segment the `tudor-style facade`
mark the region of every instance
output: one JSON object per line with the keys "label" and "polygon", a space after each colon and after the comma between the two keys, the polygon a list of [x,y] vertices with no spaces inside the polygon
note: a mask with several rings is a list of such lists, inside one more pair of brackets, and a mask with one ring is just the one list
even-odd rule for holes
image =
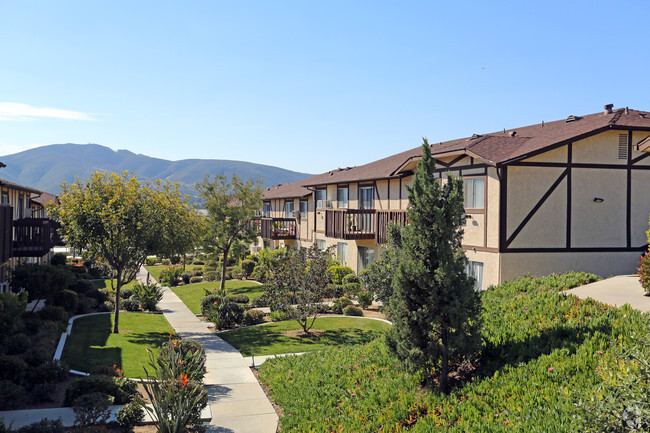
{"label": "tudor-style facade", "polygon": [[[572,270],[592,272],[603,276],[633,273],[640,254],[647,247],[645,238],[650,210],[650,113],[607,106],[604,112],[487,134],[430,145],[438,167],[437,176],[442,183],[449,174],[464,178],[467,220],[462,243],[469,261],[469,271],[476,276],[480,289],[529,273],[538,275]],[[416,148],[363,166],[331,171],[299,182],[269,189],[267,197],[271,212],[282,213],[286,202],[307,200],[307,218],[302,212],[297,220],[296,239],[276,240],[275,245],[285,244],[303,246],[315,242],[324,247],[334,247],[341,259],[358,271],[379,254],[388,220],[405,224],[405,211],[408,205],[406,185],[410,185],[422,148]],[[283,191],[290,191],[294,196],[283,195]]]}

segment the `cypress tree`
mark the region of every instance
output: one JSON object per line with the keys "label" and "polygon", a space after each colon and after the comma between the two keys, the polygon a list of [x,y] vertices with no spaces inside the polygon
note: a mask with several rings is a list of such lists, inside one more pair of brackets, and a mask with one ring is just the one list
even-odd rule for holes
{"label": "cypress tree", "polygon": [[467,260],[460,245],[463,232],[460,228],[464,221],[463,181],[450,176],[442,187],[434,177],[435,161],[431,156],[428,142],[424,138],[422,159],[418,163],[412,187],[407,188],[410,205],[407,216],[410,223],[402,231],[401,248],[398,254],[398,266],[393,279],[393,292],[389,305],[389,312],[393,325],[387,337],[388,347],[413,371],[424,371],[426,383],[431,386],[435,371],[439,370],[439,387],[444,392],[448,392],[448,377],[450,365],[476,353],[481,344],[480,325],[481,304],[479,296],[473,287],[473,278],[468,276],[465,271]]}

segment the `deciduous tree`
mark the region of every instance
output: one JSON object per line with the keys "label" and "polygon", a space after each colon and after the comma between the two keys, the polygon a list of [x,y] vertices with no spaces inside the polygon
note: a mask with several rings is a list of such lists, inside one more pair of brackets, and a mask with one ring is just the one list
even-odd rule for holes
{"label": "deciduous tree", "polygon": [[76,249],[88,251],[93,257],[101,258],[112,268],[116,282],[115,322],[113,332],[117,333],[119,329],[119,310],[120,290],[123,285],[133,280],[148,255],[167,255],[173,253],[184,253],[186,248],[190,248],[191,242],[182,240],[198,231],[199,223],[198,214],[188,206],[186,198],[182,198],[176,186],[159,182],[152,184],[139,182],[134,175],[127,172],[120,174],[100,172],[94,172],[89,180],[77,180],[71,184],[64,183],[58,205],[53,205],[50,210],[53,216],[61,222],[63,234],[68,245]]}
{"label": "deciduous tree", "polygon": [[230,179],[222,174],[217,174],[212,182],[208,175],[197,187],[201,193],[208,213],[206,225],[204,246],[208,251],[222,255],[221,283],[220,288],[225,290],[225,281],[228,256],[233,245],[238,242],[245,242],[249,244],[258,237],[257,228],[249,222],[255,217],[255,212],[261,208],[262,202],[262,192],[259,180],[255,181],[251,179],[244,182],[234,173]]}
{"label": "deciduous tree", "polygon": [[450,176],[442,187],[435,178],[435,160],[431,158],[429,144],[424,139],[422,159],[418,163],[412,188],[408,188],[410,206],[407,214],[410,224],[402,230],[401,245],[397,260],[398,264],[393,280],[393,293],[390,299],[389,314],[393,324],[387,339],[389,348],[413,370],[425,370],[427,382],[431,383],[433,371],[439,369],[439,386],[444,392],[448,392],[448,376],[450,363],[473,354],[479,349],[481,341],[480,331],[480,320],[481,306],[478,294],[473,287],[473,278],[467,276],[465,270],[467,261],[460,245],[464,215],[462,180]]}

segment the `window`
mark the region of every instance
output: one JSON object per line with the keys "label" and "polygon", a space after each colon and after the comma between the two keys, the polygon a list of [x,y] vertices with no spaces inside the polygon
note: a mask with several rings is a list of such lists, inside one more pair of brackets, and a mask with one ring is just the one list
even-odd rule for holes
{"label": "window", "polygon": [[368,247],[358,246],[358,270],[359,272],[367,267],[371,263],[374,261],[374,248]]}
{"label": "window", "polygon": [[349,208],[348,207],[348,186],[339,186],[337,190],[337,200],[338,202],[337,207],[343,209]]}
{"label": "window", "polygon": [[359,187],[359,209],[374,209],[374,193],[373,186],[363,186]]}
{"label": "window", "polygon": [[24,211],[25,213],[24,204],[24,197],[21,193],[18,197],[18,217],[20,218],[24,218]]}
{"label": "window", "polygon": [[474,261],[468,261],[466,268],[467,275],[474,277],[475,281],[474,288],[476,291],[483,290],[483,263]]}
{"label": "window", "polygon": [[348,244],[344,242],[338,242],[337,245],[337,257],[340,262],[343,266],[347,264],[347,260]]}
{"label": "window", "polygon": [[467,178],[463,180],[464,186],[464,207],[467,209],[484,209],[484,186],[485,182],[484,178]]}
{"label": "window", "polygon": [[300,202],[300,217],[304,219],[307,218],[308,208],[308,200],[306,199],[301,199]]}
{"label": "window", "polygon": [[1,195],[1,204],[9,204],[9,196],[7,191],[3,191]]}
{"label": "window", "polygon": [[325,251],[326,249],[326,241],[323,239],[317,239],[317,246],[320,250]]}
{"label": "window", "polygon": [[315,191],[315,196],[316,208],[325,208],[326,206],[327,194],[327,190],[324,188],[320,188]]}
{"label": "window", "polygon": [[292,200],[290,201],[285,201],[284,206],[285,218],[294,218],[295,214],[294,213],[294,201]]}
{"label": "window", "polygon": [[263,216],[267,218],[271,217],[270,216],[271,208],[271,203],[269,202],[264,202],[263,205]]}

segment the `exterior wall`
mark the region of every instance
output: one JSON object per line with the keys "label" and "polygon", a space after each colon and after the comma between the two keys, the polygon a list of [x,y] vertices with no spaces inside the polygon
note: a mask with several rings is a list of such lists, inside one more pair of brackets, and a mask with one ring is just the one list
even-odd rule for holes
{"label": "exterior wall", "polygon": [[500,254],[496,252],[479,251],[475,251],[471,249],[466,249],[465,251],[467,259],[471,261],[483,263],[483,285],[482,290],[486,289],[490,286],[499,284],[501,282],[500,277],[500,265],[499,267]]}

